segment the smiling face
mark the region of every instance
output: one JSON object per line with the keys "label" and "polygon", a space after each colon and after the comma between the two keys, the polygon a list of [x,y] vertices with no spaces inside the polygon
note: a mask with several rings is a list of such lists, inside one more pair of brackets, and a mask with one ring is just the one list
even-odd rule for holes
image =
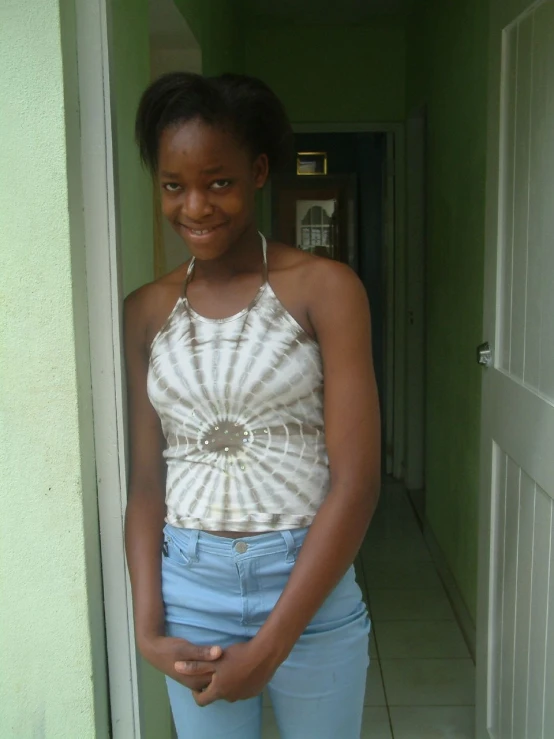
{"label": "smiling face", "polygon": [[167,128],[160,137],[158,157],[158,177],[162,195],[162,209],[172,226],[183,239],[194,256],[202,261],[221,258],[246,234],[255,227],[255,194],[265,183],[268,173],[267,157],[263,154],[253,161],[250,152],[239,144],[231,133],[198,120],[188,122]]}

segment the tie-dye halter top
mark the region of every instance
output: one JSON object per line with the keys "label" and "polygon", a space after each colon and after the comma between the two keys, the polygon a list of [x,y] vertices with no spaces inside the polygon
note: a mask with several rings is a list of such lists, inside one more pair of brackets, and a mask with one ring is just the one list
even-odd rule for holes
{"label": "tie-dye halter top", "polygon": [[323,423],[323,371],[319,346],[294,319],[278,299],[268,281],[267,244],[263,235],[263,284],[249,306],[232,317],[211,320],[198,314],[189,304],[186,293],[195,265],[191,259],[183,294],[152,343],[147,384],[150,401],[160,417],[167,444],[164,454],[167,463],[166,522],[178,527],[214,531],[258,532],[309,526],[329,489],[329,471]]}

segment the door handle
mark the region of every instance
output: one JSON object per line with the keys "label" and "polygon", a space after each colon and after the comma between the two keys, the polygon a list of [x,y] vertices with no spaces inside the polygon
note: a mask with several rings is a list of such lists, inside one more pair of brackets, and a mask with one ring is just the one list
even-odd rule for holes
{"label": "door handle", "polygon": [[477,360],[478,364],[483,366],[488,367],[492,366],[493,362],[493,353],[489,343],[488,342],[484,342],[477,347]]}

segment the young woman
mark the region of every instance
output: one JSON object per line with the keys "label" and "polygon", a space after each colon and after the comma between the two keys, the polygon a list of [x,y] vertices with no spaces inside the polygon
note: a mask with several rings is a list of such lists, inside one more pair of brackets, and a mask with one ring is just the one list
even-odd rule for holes
{"label": "young woman", "polygon": [[287,156],[293,137],[282,104],[261,81],[231,74],[211,79],[180,73],[161,77],[144,92],[135,124],[141,155],[161,191],[163,213],[193,255],[188,263],[130,295],[126,302],[126,355],[130,405],[131,471],[126,523],[126,549],[132,584],[138,646],[143,656],[166,675],[171,705],[179,739],[260,739],[263,691],[267,686],[282,739],[359,739],[367,668],[369,620],[351,567],[374,511],[380,483],[379,410],[372,363],[369,308],[364,288],[349,267],[264,239],[255,226],[255,195]]}

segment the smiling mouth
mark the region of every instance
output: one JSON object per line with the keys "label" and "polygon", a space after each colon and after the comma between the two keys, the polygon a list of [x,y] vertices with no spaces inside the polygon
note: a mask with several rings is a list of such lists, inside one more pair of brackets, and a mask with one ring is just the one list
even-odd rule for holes
{"label": "smiling mouth", "polygon": [[184,224],[179,224],[182,226],[194,236],[203,236],[208,234],[214,231],[222,226],[223,224],[218,225],[213,227],[201,229],[195,229],[191,227]]}

